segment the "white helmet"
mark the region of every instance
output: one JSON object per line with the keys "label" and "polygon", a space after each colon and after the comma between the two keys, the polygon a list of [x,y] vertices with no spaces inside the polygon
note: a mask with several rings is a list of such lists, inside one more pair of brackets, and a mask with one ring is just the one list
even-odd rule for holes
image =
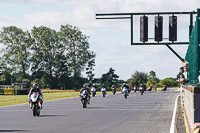
{"label": "white helmet", "polygon": [[38,86],[37,82],[36,84],[35,82],[33,85],[34,88],[37,88]]}

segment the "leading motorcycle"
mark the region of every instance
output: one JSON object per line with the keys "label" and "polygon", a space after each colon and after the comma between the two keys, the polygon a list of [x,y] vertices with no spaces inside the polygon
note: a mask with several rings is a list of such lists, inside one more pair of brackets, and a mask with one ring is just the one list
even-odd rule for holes
{"label": "leading motorcycle", "polygon": [[35,115],[39,116],[40,115],[41,107],[41,99],[39,95],[39,92],[33,92],[33,94],[31,94],[30,99],[30,103],[33,110],[33,116],[37,116]]}
{"label": "leading motorcycle", "polygon": [[89,95],[87,91],[88,90],[83,90],[83,92],[82,92],[80,97],[82,105],[83,105],[83,108],[87,108],[87,105],[89,100],[89,96],[87,95]]}

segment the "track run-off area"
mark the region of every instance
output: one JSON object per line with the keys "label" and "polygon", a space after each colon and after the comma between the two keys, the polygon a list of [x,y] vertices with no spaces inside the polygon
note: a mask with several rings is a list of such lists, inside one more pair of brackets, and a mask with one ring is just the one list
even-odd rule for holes
{"label": "track run-off area", "polygon": [[109,94],[104,98],[101,96],[92,97],[90,105],[88,105],[88,108],[83,108],[78,97],[72,98],[61,99],[48,101],[44,101],[43,108],[39,117],[33,117],[32,112],[28,104],[23,104],[10,106],[0,107],[0,132],[13,132],[34,133],[38,132],[43,133],[106,133],[169,133],[171,124],[172,118],[175,102],[176,97],[178,96],[179,92],[173,91],[168,91],[164,92],[146,92],[142,95],[138,92],[131,92],[131,93],[126,100],[119,92],[115,95]]}

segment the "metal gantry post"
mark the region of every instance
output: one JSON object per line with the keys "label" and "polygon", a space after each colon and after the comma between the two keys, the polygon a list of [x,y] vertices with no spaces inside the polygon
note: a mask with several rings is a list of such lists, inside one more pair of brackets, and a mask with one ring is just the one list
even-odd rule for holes
{"label": "metal gantry post", "polygon": [[131,46],[133,43],[133,15],[131,15]]}

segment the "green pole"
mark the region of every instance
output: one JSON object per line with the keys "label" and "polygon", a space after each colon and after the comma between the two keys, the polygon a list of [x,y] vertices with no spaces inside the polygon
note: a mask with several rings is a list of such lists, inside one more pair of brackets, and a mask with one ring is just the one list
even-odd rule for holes
{"label": "green pole", "polygon": [[179,58],[182,62],[185,61],[185,60],[178,55],[169,45],[165,45]]}

